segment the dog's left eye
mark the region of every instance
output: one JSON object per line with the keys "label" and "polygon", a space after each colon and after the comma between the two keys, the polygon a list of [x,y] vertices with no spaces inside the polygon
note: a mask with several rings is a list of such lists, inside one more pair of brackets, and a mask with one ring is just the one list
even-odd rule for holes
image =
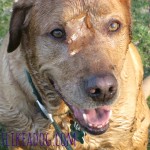
{"label": "dog's left eye", "polygon": [[118,30],[120,27],[120,23],[116,22],[112,22],[109,26],[109,31],[113,32]]}
{"label": "dog's left eye", "polygon": [[54,29],[53,32],[52,30],[50,34],[55,38],[60,39],[65,38],[65,31],[61,29]]}

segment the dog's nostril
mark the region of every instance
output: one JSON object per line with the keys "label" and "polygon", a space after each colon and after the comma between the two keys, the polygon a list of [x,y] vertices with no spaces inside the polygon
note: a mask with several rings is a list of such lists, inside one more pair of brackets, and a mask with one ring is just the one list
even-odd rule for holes
{"label": "dog's nostril", "polygon": [[110,87],[109,89],[109,93],[113,93],[114,91],[114,87]]}

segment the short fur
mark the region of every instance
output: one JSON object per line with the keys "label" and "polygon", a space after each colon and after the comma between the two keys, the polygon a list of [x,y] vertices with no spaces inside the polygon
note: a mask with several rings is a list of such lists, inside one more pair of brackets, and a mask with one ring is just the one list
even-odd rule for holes
{"label": "short fur", "polygon": [[[80,82],[81,79],[91,75],[106,72],[113,73],[117,80],[119,86],[118,90],[118,94],[113,103],[106,102],[106,105],[110,105],[113,113],[110,122],[109,128],[104,134],[96,136],[88,134],[85,137],[85,144],[77,143],[74,149],[91,150],[146,150],[148,139],[148,128],[150,121],[150,116],[148,107],[142,91],[143,66],[138,52],[131,42],[130,35],[131,18],[130,17],[130,0],[125,0],[70,0],[19,0],[14,3],[12,16],[10,26],[10,33],[4,41],[0,54],[1,61],[0,66],[0,122],[6,126],[8,132],[28,132],[32,133],[39,132],[50,132],[49,139],[54,140],[54,129],[41,114],[35,104],[35,99],[25,74],[25,69],[28,70],[32,77],[34,83],[42,97],[44,104],[49,112],[53,113],[56,121],[61,127],[64,133],[69,133],[70,119],[73,117],[67,114],[61,116],[69,109],[64,103],[49,79],[53,79],[57,84],[59,88],[57,90],[63,95],[67,102],[81,108],[94,108],[104,103],[100,101],[98,102],[93,101],[83,92],[83,88]],[[67,36],[65,41],[57,41],[50,36],[50,32],[56,28],[64,28]],[[121,28],[115,33],[108,32],[107,27],[112,18],[118,19],[121,23]],[[56,149],[66,149],[63,147],[47,147],[34,146],[31,148],[37,150]],[[32,147],[12,147],[9,148],[13,150],[18,150],[22,149],[26,150]]]}

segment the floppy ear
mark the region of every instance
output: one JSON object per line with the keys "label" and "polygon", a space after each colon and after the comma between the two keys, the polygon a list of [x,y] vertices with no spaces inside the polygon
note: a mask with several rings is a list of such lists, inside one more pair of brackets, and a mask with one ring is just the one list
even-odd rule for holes
{"label": "floppy ear", "polygon": [[31,0],[19,0],[16,2],[14,2],[12,15],[11,18],[9,32],[9,41],[7,51],[8,53],[12,52],[20,45],[22,34],[22,30],[25,19],[27,14],[28,14],[29,10],[32,6],[33,5],[33,1]]}

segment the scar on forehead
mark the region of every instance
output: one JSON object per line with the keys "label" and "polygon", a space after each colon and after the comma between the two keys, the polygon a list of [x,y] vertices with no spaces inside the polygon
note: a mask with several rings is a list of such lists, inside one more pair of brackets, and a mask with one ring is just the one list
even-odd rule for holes
{"label": "scar on forehead", "polygon": [[91,28],[93,28],[93,26],[91,21],[91,17],[89,13],[88,12],[86,13],[82,13],[72,18],[71,20],[84,20],[85,24],[88,29],[92,29],[93,32],[95,30]]}
{"label": "scar on forehead", "polygon": [[85,23],[88,29],[90,29],[93,33],[94,31],[94,29],[91,21],[91,17],[87,12],[85,19]]}

